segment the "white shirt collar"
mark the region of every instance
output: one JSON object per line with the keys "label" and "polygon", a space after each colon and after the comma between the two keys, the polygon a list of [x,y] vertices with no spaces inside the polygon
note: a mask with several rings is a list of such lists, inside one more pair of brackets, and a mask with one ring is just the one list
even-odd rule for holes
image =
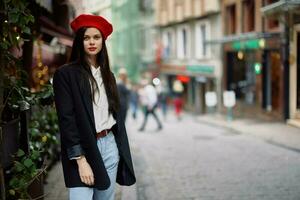
{"label": "white shirt collar", "polygon": [[92,65],[91,66],[91,70],[93,75],[96,76],[100,76],[101,78],[100,66],[97,67],[97,68]]}

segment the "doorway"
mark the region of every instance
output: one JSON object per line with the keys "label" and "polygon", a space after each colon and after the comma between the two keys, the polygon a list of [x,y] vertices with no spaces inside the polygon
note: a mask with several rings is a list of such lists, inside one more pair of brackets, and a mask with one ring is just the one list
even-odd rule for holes
{"label": "doorway", "polygon": [[282,93],[281,87],[282,79],[281,75],[282,75],[281,65],[281,61],[279,52],[278,52],[272,51],[274,52],[270,52],[269,58],[270,62],[269,68],[270,66],[271,80],[271,102],[272,110],[278,112],[281,110],[281,91]]}

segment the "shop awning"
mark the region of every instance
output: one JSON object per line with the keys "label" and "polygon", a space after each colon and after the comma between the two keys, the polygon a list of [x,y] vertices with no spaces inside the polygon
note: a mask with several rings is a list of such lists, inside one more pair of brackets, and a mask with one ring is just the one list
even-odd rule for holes
{"label": "shop awning", "polygon": [[[56,36],[61,35],[59,36],[69,37],[71,40],[72,36],[71,34],[66,28],[59,26],[58,26],[52,21],[48,18],[44,16],[38,17],[41,24],[41,31],[48,31],[46,32],[51,34],[50,35]],[[52,35],[55,34],[57,35]]]}
{"label": "shop awning", "polygon": [[55,25],[51,20],[44,16],[41,16],[39,19],[41,23],[41,26],[40,31],[54,37],[58,38],[58,42],[66,46],[72,47],[73,39],[72,35],[68,32],[68,30],[62,27],[58,26]]}
{"label": "shop awning", "polygon": [[263,7],[261,9],[262,14],[267,16],[270,15],[278,14],[283,12],[300,13],[300,9],[299,11],[300,5],[300,1],[298,0],[279,0],[279,1]]}
{"label": "shop awning", "polygon": [[221,39],[214,40],[210,40],[205,42],[207,44],[213,45],[214,44],[220,44],[237,41],[243,41],[257,39],[277,38],[280,37],[281,33],[272,32],[256,33],[252,32],[254,33],[246,33],[235,35],[225,36]]}

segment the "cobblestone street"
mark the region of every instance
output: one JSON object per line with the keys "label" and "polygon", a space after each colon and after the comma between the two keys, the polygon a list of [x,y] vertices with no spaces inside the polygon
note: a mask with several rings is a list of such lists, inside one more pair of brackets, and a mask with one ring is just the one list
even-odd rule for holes
{"label": "cobblestone street", "polygon": [[139,122],[135,122],[129,118],[127,126],[130,137],[132,150],[138,182],[136,186],[138,200],[233,200],[300,200],[300,156],[299,152],[273,145],[250,135],[245,135],[229,129],[201,123],[188,114],[182,121],[178,121],[170,115],[168,119],[164,121],[164,129],[159,132],[155,132],[156,125],[151,118],[145,132],[137,132]]}
{"label": "cobblestone street", "polygon": [[[283,140],[285,145],[279,145],[275,142],[269,142],[269,137],[263,140],[258,129],[253,129],[257,134],[242,134],[243,130],[239,131],[228,127],[215,125],[197,117],[186,114],[180,122],[170,113],[166,120],[162,120],[164,127],[162,131],[157,132],[155,122],[150,116],[144,132],[137,132],[142,122],[141,114],[135,122],[131,117],[129,112],[127,123],[127,129],[137,177],[137,184],[130,187],[117,187],[116,200],[244,200],[300,200],[300,154],[295,141],[291,141],[293,148],[287,148],[287,138]],[[45,188],[46,200],[67,200],[67,191],[64,185],[60,163],[50,171]],[[276,131],[272,128],[272,124],[268,123],[264,126],[264,132],[269,126],[269,131],[279,132],[281,126],[295,135],[288,136],[295,140],[299,139],[298,129],[284,125],[276,125]],[[252,125],[247,126],[238,125],[242,129],[251,129]],[[256,127],[263,126],[260,122]],[[286,134],[283,130],[282,134]]]}

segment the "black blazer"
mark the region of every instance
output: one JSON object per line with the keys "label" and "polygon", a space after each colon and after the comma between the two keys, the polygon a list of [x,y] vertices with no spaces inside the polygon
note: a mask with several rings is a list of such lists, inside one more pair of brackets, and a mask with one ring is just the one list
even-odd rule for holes
{"label": "black blazer", "polygon": [[[96,132],[94,119],[93,108],[90,84],[87,78],[83,79],[81,75],[83,69],[77,64],[72,63],[63,66],[56,70],[53,79],[53,85],[55,97],[55,103],[58,117],[61,139],[61,151],[64,176],[66,187],[89,187],[81,182],[76,161],[77,160],[70,160],[72,157],[84,154],[93,171],[95,179],[95,183],[92,187],[102,190],[107,189],[110,185],[110,180],[106,170],[100,153],[97,146]],[[113,113],[116,123],[112,128],[119,152],[120,158],[117,175],[117,182],[121,185],[133,185],[136,181],[131,156],[125,125],[118,113]],[[83,86],[80,84],[83,80]]]}

